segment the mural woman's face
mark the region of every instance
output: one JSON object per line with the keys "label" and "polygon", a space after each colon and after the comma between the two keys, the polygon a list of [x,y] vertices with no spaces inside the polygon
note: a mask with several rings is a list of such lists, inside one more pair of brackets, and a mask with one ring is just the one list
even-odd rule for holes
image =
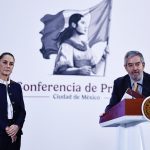
{"label": "mural woman's face", "polygon": [[87,29],[87,25],[85,20],[84,17],[80,17],[82,18],[78,21],[76,29],[77,32],[84,35],[85,33],[86,35]]}

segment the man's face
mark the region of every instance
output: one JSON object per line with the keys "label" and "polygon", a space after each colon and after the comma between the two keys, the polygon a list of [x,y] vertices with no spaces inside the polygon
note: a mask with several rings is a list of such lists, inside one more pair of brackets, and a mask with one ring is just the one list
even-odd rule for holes
{"label": "man's face", "polygon": [[14,65],[14,61],[13,57],[9,55],[5,55],[5,57],[4,55],[2,59],[0,59],[0,75],[4,76],[8,76],[8,78],[11,73],[13,69]]}
{"label": "man's face", "polygon": [[125,68],[131,78],[135,81],[139,81],[141,79],[143,72],[145,64],[141,62],[141,60],[139,56],[134,56],[130,58],[128,58],[127,63],[125,66]]}

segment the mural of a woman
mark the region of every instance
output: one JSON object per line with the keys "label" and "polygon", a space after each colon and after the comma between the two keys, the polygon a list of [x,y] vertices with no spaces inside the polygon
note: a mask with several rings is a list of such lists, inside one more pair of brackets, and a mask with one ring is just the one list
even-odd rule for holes
{"label": "mural of a woman", "polygon": [[54,70],[53,74],[70,75],[90,75],[94,73],[96,73],[96,64],[92,55],[91,50],[89,47],[87,42],[83,41],[81,37],[87,33],[87,29],[88,29],[84,16],[80,14],[74,14],[70,16],[69,21],[69,26],[62,32],[60,34],[58,38],[58,43],[59,41],[60,46],[58,54],[56,58]]}

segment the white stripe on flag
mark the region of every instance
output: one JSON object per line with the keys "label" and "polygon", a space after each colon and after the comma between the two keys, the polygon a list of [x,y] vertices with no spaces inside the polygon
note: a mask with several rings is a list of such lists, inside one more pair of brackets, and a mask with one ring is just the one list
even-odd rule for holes
{"label": "white stripe on flag", "polygon": [[89,45],[90,47],[94,45],[96,43],[102,41],[107,41],[109,34],[109,23],[110,19],[111,5],[111,0],[103,0],[103,1],[94,7],[90,9],[91,18],[89,26],[89,34],[88,32]]}

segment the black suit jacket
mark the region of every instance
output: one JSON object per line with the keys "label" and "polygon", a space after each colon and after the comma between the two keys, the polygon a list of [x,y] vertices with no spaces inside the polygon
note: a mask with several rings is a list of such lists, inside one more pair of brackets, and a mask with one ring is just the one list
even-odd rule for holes
{"label": "black suit jacket", "polygon": [[[23,126],[26,114],[23,98],[22,91],[20,84],[17,83],[11,80],[10,83],[9,85],[8,83],[8,94],[13,107],[13,116],[12,123],[18,125],[20,128],[19,133],[23,132],[21,130]],[[7,98],[6,85],[0,83],[0,134],[5,132],[5,127],[9,125],[9,122],[7,116]]]}
{"label": "black suit jacket", "polygon": [[[105,111],[107,111],[108,110],[119,102],[120,102],[122,97],[123,97],[124,94],[127,89],[127,88],[131,88],[131,83],[129,75],[125,75],[125,76],[118,78],[114,81],[114,83],[112,95],[110,99],[109,105],[106,107]],[[142,95],[145,96],[145,97],[150,96],[150,74],[144,72],[143,81],[142,91]]]}

